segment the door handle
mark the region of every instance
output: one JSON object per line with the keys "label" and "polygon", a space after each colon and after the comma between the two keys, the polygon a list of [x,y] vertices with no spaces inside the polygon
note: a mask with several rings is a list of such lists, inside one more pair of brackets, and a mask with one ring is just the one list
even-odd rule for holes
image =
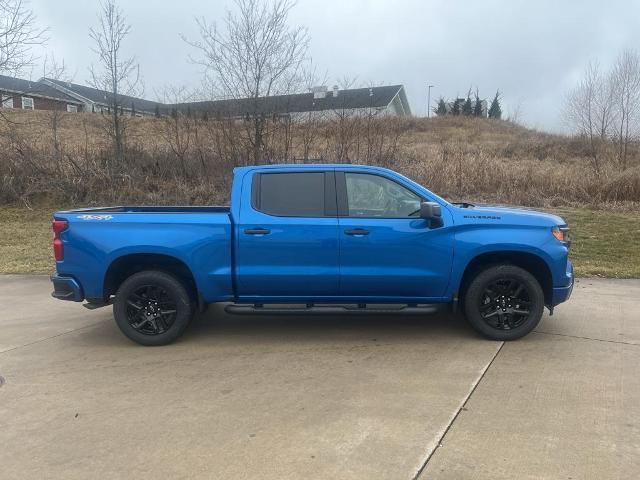
{"label": "door handle", "polygon": [[357,228],[355,229],[351,229],[343,231],[346,235],[357,236],[362,236],[370,234],[369,230],[368,230],[361,228]]}
{"label": "door handle", "polygon": [[259,228],[245,229],[244,232],[245,234],[252,235],[265,235],[270,233],[270,230],[268,229],[257,227]]}

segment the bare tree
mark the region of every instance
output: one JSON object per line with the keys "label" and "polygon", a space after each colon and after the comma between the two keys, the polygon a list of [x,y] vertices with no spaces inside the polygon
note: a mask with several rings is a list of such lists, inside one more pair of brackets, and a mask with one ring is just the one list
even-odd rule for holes
{"label": "bare tree", "polygon": [[514,104],[510,107],[507,113],[506,117],[506,121],[511,122],[515,124],[519,124],[522,120],[523,114],[523,103],[521,99]]}
{"label": "bare tree", "polygon": [[[345,104],[345,97],[338,94],[338,100],[333,102],[335,106],[328,115],[326,115],[328,130],[330,134],[327,141],[332,144],[328,147],[332,150],[331,156],[337,160],[348,162],[358,155],[353,153],[357,148],[359,137],[360,123],[358,118],[356,118],[356,111],[349,105]],[[345,76],[337,79],[337,84],[341,90],[353,88],[357,81],[357,77]]]}
{"label": "bare tree", "polygon": [[634,137],[639,133],[640,121],[640,54],[634,50],[625,50],[619,55],[613,68],[612,77],[612,87],[618,112],[617,134],[618,148],[618,159],[622,169],[627,169],[629,146]]}
{"label": "bare tree", "polygon": [[595,170],[599,172],[601,168],[600,161],[600,151],[602,143],[607,140],[613,120],[614,108],[612,80],[601,73],[598,62],[590,62],[585,70],[582,78],[578,85],[566,96],[563,114],[565,123],[580,135],[588,139],[591,159]]}
{"label": "bare tree", "polygon": [[93,42],[93,50],[98,57],[98,66],[92,65],[90,69],[91,83],[95,88],[108,92],[109,112],[109,126],[108,131],[113,140],[116,159],[120,165],[124,161],[125,151],[125,142],[126,120],[122,113],[127,106],[123,105],[122,95],[134,96],[141,95],[142,86],[139,74],[139,65],[134,57],[125,57],[122,53],[123,42],[130,32],[130,27],[127,23],[122,11],[116,4],[114,0],[105,0],[101,5],[98,20],[98,28],[90,28],[89,35]]}
{"label": "bare tree", "polygon": [[[59,128],[65,116],[67,115],[66,110],[62,110],[60,103],[55,102],[53,108],[47,112],[49,127],[51,131],[54,155],[57,165],[60,161],[62,156],[62,150],[59,135]],[[43,63],[43,77],[50,79],[68,82],[72,82],[72,77],[68,72],[64,60],[58,61],[53,53],[49,55],[45,56]]]}
{"label": "bare tree", "polygon": [[181,173],[185,179],[189,178],[189,171],[187,167],[187,155],[194,142],[197,137],[198,127],[196,116],[196,112],[186,111],[179,111],[178,105],[193,100],[193,93],[185,86],[176,86],[168,85],[164,87],[161,97],[164,104],[172,105],[168,114],[161,117],[164,128],[161,135],[175,156],[179,163],[181,168]]}
{"label": "bare tree", "polygon": [[[305,162],[310,160],[312,150],[318,138],[318,131],[325,117],[323,111],[309,111],[307,112],[293,113],[291,117],[294,124],[295,137],[298,141],[301,157]],[[302,70],[302,84],[306,91],[311,91],[312,87],[319,85],[326,85],[328,77],[327,71],[320,74],[310,58],[308,63]]]}
{"label": "bare tree", "polygon": [[597,132],[602,142],[609,138],[617,116],[614,99],[615,95],[611,73],[603,74],[598,73],[596,80],[595,110],[597,126]]}
{"label": "bare tree", "polygon": [[0,0],[0,73],[9,73],[16,74],[25,67],[31,66],[36,58],[31,51],[33,47],[45,43],[47,29],[38,27],[36,23],[36,16],[24,0]]}
{"label": "bare tree", "polygon": [[237,12],[228,11],[222,29],[204,19],[197,19],[201,40],[193,41],[182,38],[188,43],[199,50],[202,56],[194,61],[203,65],[218,91],[223,97],[236,99],[248,98],[253,100],[245,111],[236,113],[246,116],[246,140],[251,150],[254,162],[259,162],[264,152],[268,134],[269,112],[260,111],[259,97],[290,93],[300,82],[300,68],[308,49],[308,34],[304,27],[292,27],[288,25],[289,13],[296,3],[291,0],[235,0]]}

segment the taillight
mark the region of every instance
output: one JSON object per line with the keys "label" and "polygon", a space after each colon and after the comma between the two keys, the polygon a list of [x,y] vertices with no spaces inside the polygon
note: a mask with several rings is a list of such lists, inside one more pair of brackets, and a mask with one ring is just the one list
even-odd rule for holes
{"label": "taillight", "polygon": [[64,250],[62,241],[60,238],[60,234],[68,228],[68,222],[65,220],[56,220],[54,219],[52,223],[52,227],[54,234],[53,246],[54,248],[54,256],[56,261],[60,261],[64,259]]}

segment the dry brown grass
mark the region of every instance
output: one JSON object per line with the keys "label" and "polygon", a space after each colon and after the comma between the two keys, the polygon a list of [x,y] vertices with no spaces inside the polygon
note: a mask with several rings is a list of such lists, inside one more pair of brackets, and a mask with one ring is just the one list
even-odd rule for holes
{"label": "dry brown grass", "polygon": [[[600,173],[594,170],[585,141],[538,132],[509,122],[459,117],[429,119],[347,119],[294,125],[289,135],[282,124],[273,124],[266,155],[271,163],[302,162],[305,154],[317,161],[377,164],[398,170],[447,198],[549,207],[578,206],[636,209],[640,201],[640,170],[637,148],[632,152],[631,168],[620,172],[615,160],[604,151]],[[0,138],[4,147],[0,151],[0,201],[34,203],[44,200],[81,205],[125,203],[169,204],[226,203],[232,166],[249,163],[248,149],[243,147],[241,127],[190,119],[178,123],[178,135],[188,136],[189,144],[181,158],[172,148],[170,124],[166,120],[153,118],[132,118],[127,131],[127,161],[125,165],[113,165],[109,142],[101,116],[92,114],[68,114],[63,117],[58,132],[60,150],[54,151],[50,115],[45,112],[12,111],[5,114],[10,122],[0,120]]]}

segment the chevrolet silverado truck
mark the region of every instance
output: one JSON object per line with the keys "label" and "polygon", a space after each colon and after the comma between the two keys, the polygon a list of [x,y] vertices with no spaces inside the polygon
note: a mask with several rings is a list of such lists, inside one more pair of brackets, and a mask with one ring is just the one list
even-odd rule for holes
{"label": "chevrolet silverado truck", "polygon": [[235,168],[230,207],[112,207],[61,211],[53,214],[55,273],[52,277],[54,298],[83,302],[89,309],[112,304],[115,321],[126,337],[143,345],[163,345],[181,336],[196,312],[215,302],[224,302],[226,311],[239,314],[330,313],[427,313],[446,303],[462,308],[470,324],[483,336],[497,340],[512,340],[524,336],[538,325],[545,306],[550,309],[569,298],[573,285],[573,269],[568,257],[570,242],[567,224],[557,216],[525,209],[450,203],[418,184],[391,170],[371,166],[333,165],[274,165]]}

